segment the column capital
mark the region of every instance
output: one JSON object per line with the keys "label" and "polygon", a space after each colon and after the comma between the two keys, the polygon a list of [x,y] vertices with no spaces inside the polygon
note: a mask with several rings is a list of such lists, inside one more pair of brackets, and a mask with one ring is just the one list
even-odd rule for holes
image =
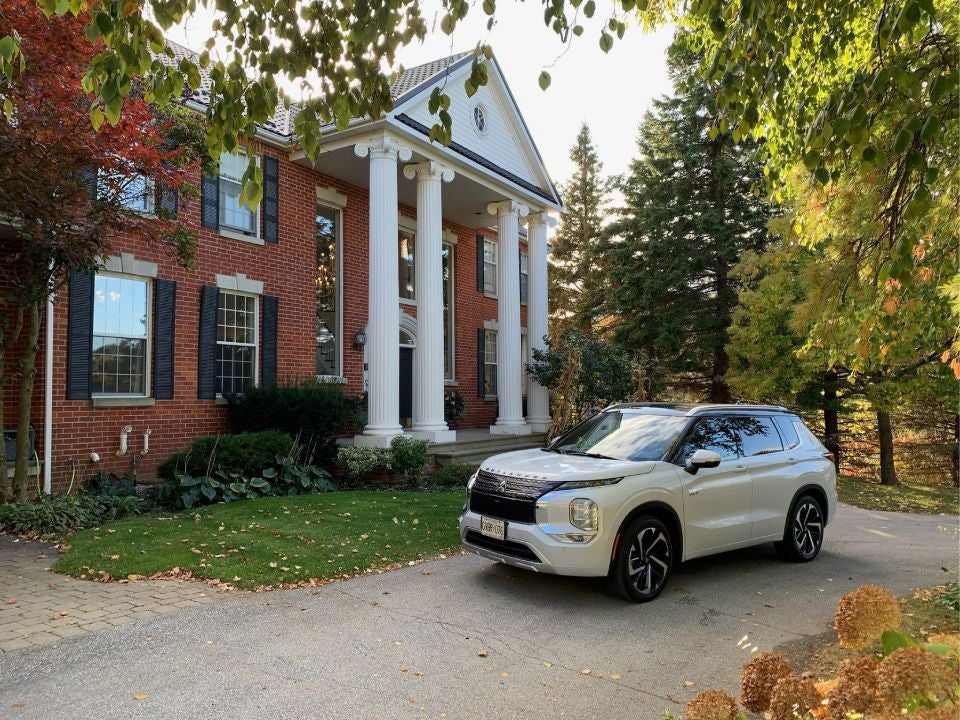
{"label": "column capital", "polygon": [[429,160],[424,162],[405,166],[403,170],[404,177],[410,180],[417,179],[450,182],[454,179],[455,174],[452,169],[435,161]]}
{"label": "column capital", "polygon": [[487,204],[487,212],[492,215],[501,216],[512,215],[522,217],[527,216],[529,209],[527,206],[512,200],[501,200],[503,201],[494,202]]}
{"label": "column capital", "polygon": [[544,211],[535,211],[530,213],[523,222],[530,227],[543,224],[548,228],[554,228],[557,224],[557,219]]}
{"label": "column capital", "polygon": [[354,151],[357,156],[363,158],[369,155],[371,159],[385,158],[395,160],[399,159],[404,162],[408,161],[412,156],[412,149],[403,145],[393,138],[384,136],[383,137],[357,143],[354,147]]}

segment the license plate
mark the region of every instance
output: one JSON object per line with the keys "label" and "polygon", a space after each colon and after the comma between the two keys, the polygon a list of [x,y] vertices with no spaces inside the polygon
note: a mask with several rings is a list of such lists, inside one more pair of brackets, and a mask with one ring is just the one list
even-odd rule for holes
{"label": "license plate", "polygon": [[484,517],[481,517],[480,523],[481,534],[500,540],[504,540],[506,536],[506,521]]}

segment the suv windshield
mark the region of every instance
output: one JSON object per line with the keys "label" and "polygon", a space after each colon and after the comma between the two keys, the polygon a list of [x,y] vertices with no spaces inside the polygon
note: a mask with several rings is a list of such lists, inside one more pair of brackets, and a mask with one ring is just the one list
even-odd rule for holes
{"label": "suv windshield", "polygon": [[546,449],[552,452],[593,456],[621,460],[637,461],[662,459],[673,441],[689,421],[688,417],[636,413],[612,410],[600,413],[576,426],[559,437]]}

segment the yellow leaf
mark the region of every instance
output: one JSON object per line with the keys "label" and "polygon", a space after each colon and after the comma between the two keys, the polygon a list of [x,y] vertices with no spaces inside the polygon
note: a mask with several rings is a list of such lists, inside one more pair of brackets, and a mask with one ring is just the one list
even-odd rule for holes
{"label": "yellow leaf", "polygon": [[145,700],[150,696],[146,693],[139,693],[132,696],[134,700],[141,701]]}
{"label": "yellow leaf", "polygon": [[622,676],[618,673],[614,673],[610,675],[610,679],[614,681],[618,681],[622,679]]}

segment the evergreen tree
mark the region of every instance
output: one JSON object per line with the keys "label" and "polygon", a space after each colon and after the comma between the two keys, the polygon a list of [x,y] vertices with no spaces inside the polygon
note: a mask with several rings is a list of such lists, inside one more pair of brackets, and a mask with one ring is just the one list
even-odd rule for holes
{"label": "evergreen tree", "polygon": [[597,319],[602,297],[600,286],[604,268],[604,256],[599,247],[609,185],[608,181],[601,177],[602,166],[592,142],[589,127],[584,122],[569,155],[576,166],[573,176],[559,189],[565,206],[552,244],[550,286],[550,305],[559,324],[572,326],[583,332],[589,331]]}
{"label": "evergreen tree", "polygon": [[769,243],[765,227],[771,212],[755,190],[762,182],[761,168],[752,160],[753,145],[734,142],[729,133],[717,133],[709,128],[716,111],[711,87],[694,74],[698,58],[685,47],[679,35],[669,53],[669,67],[674,86],[674,95],[658,99],[639,127],[638,154],[621,186],[625,201],[608,233],[619,240],[611,249],[614,283],[607,293],[608,310],[616,317],[616,336],[624,345],[655,357],[661,372],[671,373],[699,396],[718,402],[730,401],[731,394],[725,378],[729,363],[726,347],[732,309],[736,303],[738,285],[729,272],[745,250],[760,251]]}

